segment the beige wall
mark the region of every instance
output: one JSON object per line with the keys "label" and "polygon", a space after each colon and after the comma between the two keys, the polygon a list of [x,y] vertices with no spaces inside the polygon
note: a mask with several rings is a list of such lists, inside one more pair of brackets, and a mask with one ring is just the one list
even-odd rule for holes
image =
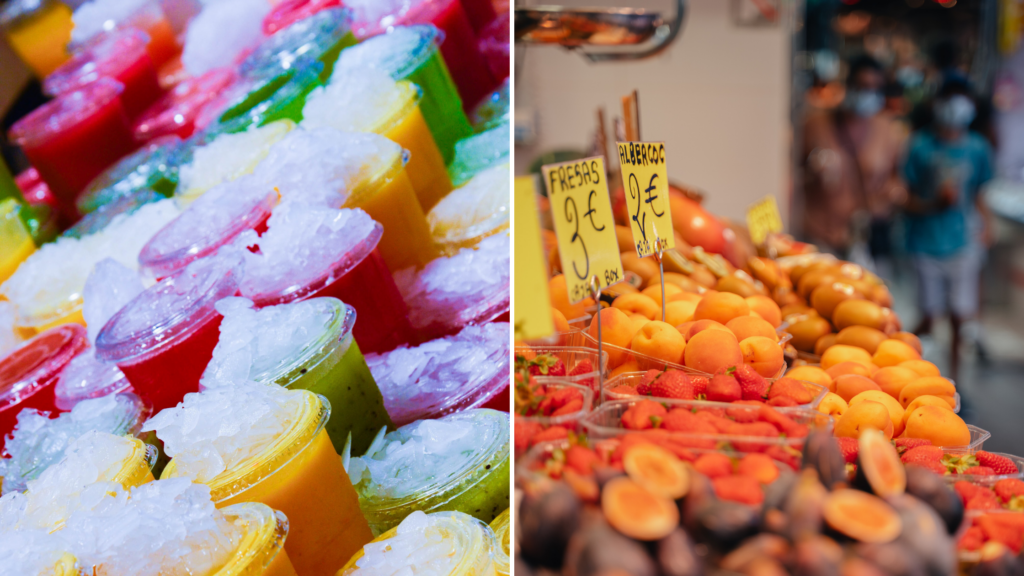
{"label": "beige wall", "polygon": [[767,194],[776,195],[785,214],[788,175],[789,33],[783,28],[738,28],[730,21],[729,0],[690,0],[690,16],[681,37],[667,52],[653,59],[630,63],[591,64],[579,56],[555,46],[531,46],[527,50],[516,86],[516,112],[533,111],[537,118],[537,138],[533,146],[516,146],[516,168],[521,174],[538,153],[557,148],[585,149],[595,125],[594,110],[604,104],[608,117],[621,115],[620,97],[636,87],[640,93],[642,138],[649,141],[667,142],[669,177],[708,191],[706,203],[716,214],[741,219],[747,206]]}

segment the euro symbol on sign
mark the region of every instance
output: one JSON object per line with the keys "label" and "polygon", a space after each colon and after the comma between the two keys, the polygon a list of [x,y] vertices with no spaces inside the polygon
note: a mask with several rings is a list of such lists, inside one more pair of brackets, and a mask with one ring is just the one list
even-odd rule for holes
{"label": "euro symbol on sign", "polygon": [[658,178],[658,174],[656,173],[651,176],[649,185],[645,191],[649,197],[645,201],[645,203],[650,204],[652,212],[658,217],[662,217],[664,214],[663,210],[661,213],[657,212],[652,202],[660,196],[652,193],[656,188],[655,179]]}

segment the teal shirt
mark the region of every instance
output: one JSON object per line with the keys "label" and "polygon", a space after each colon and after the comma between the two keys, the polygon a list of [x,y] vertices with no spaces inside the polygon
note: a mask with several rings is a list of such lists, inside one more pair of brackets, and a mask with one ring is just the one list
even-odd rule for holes
{"label": "teal shirt", "polygon": [[959,189],[958,202],[943,211],[921,215],[907,213],[907,250],[911,253],[943,258],[952,256],[967,246],[972,234],[970,223],[975,215],[975,200],[982,185],[992,178],[992,151],[987,141],[974,132],[968,132],[952,143],[939,140],[930,129],[917,131],[912,137],[903,169],[904,177],[913,194],[927,201],[936,199],[941,182],[951,180]]}

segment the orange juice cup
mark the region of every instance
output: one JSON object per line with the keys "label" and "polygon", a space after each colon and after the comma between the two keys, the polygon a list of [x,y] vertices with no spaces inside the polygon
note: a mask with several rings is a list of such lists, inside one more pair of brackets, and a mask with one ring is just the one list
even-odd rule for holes
{"label": "orange juice cup", "polygon": [[[219,508],[243,502],[260,502],[284,513],[289,521],[290,527],[285,549],[297,573],[306,576],[330,576],[365,544],[373,538],[367,522],[359,508],[357,495],[324,427],[330,416],[330,404],[324,397],[305,391],[306,399],[294,426],[256,456],[222,473],[208,482],[213,500]],[[173,459],[165,469],[161,478],[177,477],[177,468]]]}
{"label": "orange juice cup", "polygon": [[0,24],[3,28],[10,46],[39,79],[43,78],[64,63],[70,57],[66,47],[71,38],[71,33],[73,26],[71,10],[63,3],[57,0],[45,0],[41,2],[8,2],[0,12]]}
{"label": "orange juice cup", "polygon": [[283,514],[263,504],[250,502],[231,505],[222,510],[227,519],[242,529],[243,534],[240,543],[225,565],[211,575],[213,576],[296,576],[296,572],[283,546],[289,531],[289,521]]}
{"label": "orange juice cup", "polygon": [[9,278],[17,269],[20,264],[35,252],[36,248],[34,241],[19,216],[19,211],[23,208],[14,197],[0,201],[0,285]]}

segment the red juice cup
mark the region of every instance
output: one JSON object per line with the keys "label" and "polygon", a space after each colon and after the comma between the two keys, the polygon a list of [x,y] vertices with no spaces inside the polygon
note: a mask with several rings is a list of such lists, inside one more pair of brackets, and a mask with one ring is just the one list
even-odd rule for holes
{"label": "red juice cup", "polygon": [[11,139],[20,146],[42,179],[60,202],[62,214],[69,224],[78,218],[75,202],[76,197],[89,183],[117,160],[136,149],[129,122],[120,98],[124,86],[115,80],[104,77],[78,90],[62,94],[15,123],[10,132]]}
{"label": "red juice cup", "polygon": [[138,259],[141,272],[152,278],[159,280],[172,275],[194,261],[209,256],[247,230],[263,230],[279,197],[278,193],[263,186],[259,186],[248,176],[215,187],[191,204],[186,210],[156,233],[142,249]]}
{"label": "red juice cup", "polygon": [[[484,28],[494,20],[497,16],[494,6],[491,0],[460,0],[462,7],[468,18],[475,33],[479,34]],[[508,19],[507,14],[504,18]]]}
{"label": "red juice cup", "polygon": [[494,18],[487,27],[480,31],[479,38],[479,50],[484,57],[495,80],[502,81],[508,78],[510,74],[510,57],[511,43],[509,14],[506,12]]}
{"label": "red juice cup", "polygon": [[164,136],[175,135],[183,139],[190,137],[195,131],[195,121],[201,110],[225,89],[235,81],[235,74],[233,70],[224,68],[212,70],[197,78],[187,78],[172,88],[155,103],[144,111],[135,121],[133,130],[137,141],[146,142]]}
{"label": "red juice cup", "polygon": [[220,315],[213,306],[218,300],[237,294],[240,262],[235,258],[212,257],[198,260],[173,276],[165,279],[138,295],[108,321],[96,338],[96,355],[99,360],[117,364],[138,395],[152,405],[154,413],[177,405],[186,393],[198,392],[200,378],[211,358],[219,337]]}
{"label": "red juice cup", "polygon": [[341,6],[341,0],[286,0],[277,4],[265,18],[263,22],[263,33],[269,36],[285,28],[298,21],[314,15],[325,9]]}
{"label": "red juice cup", "polygon": [[130,28],[113,32],[91,43],[43,80],[43,89],[46,94],[56,96],[84,87],[104,77],[114,79],[125,85],[120,99],[129,117],[134,118],[144,111],[160,97],[162,93],[154,64],[147,51],[148,36],[141,31]]}
{"label": "red juice cup", "polygon": [[[248,261],[240,290],[242,296],[251,299],[258,308],[318,297],[335,297],[354,309],[361,320],[354,325],[353,334],[363,353],[384,352],[409,341],[411,330],[408,322],[406,305],[395,283],[391,272],[378,251],[377,246],[383,233],[381,224],[374,222],[362,236],[353,236],[333,242],[327,239],[335,248],[324,254],[326,258],[306,265],[296,266],[285,274],[277,267],[253,265],[261,260],[258,256]],[[288,252],[288,246],[278,247],[277,252]],[[301,246],[294,246],[296,254],[301,250]],[[275,231],[272,221],[270,235]],[[357,226],[346,226],[350,231]]]}
{"label": "red juice cup", "polygon": [[54,395],[54,390],[59,375],[68,363],[88,347],[87,333],[83,325],[67,324],[49,330],[37,336],[0,360],[0,450],[2,450],[5,436],[15,428],[18,413],[26,407],[49,412],[57,411]]}

